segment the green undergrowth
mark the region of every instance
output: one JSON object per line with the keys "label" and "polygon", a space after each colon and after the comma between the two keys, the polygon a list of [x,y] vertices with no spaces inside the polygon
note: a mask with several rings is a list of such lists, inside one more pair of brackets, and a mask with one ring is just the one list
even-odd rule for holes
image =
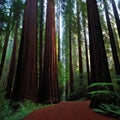
{"label": "green undergrowth", "polygon": [[38,109],[49,106],[49,105],[38,104],[34,103],[33,102],[29,100],[25,100],[23,103],[19,102],[15,103],[17,102],[12,102],[9,100],[4,100],[3,104],[1,108],[2,108],[0,111],[0,120],[21,120],[30,113],[35,110]]}
{"label": "green undergrowth", "polygon": [[5,91],[2,84],[0,82],[0,120],[21,120],[30,113],[35,110],[38,109],[49,106],[49,104],[45,105],[47,104],[43,104],[35,103],[29,100],[24,100],[24,102],[16,102],[6,99],[5,99],[4,95],[5,97],[5,92],[3,91]]}
{"label": "green undergrowth", "polygon": [[[94,97],[99,97],[105,99],[102,101],[106,100],[104,101],[109,100],[113,100],[114,98],[114,102],[108,103],[104,103],[104,102],[99,105],[99,108],[94,109],[94,111],[100,113],[114,117],[118,119],[119,120],[120,120],[120,86],[117,84],[115,84],[120,82],[120,76],[117,76],[113,79],[116,80],[116,83],[112,82],[114,83],[94,83],[88,87],[91,89],[94,88],[98,88],[100,89],[93,90],[88,93],[92,99]],[[110,88],[113,87],[114,91],[110,91],[109,88]]]}

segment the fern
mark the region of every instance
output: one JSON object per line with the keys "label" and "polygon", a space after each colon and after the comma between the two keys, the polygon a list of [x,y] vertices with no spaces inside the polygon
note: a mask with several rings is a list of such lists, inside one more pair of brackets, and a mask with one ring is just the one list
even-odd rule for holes
{"label": "fern", "polygon": [[[118,86],[118,85],[111,83],[93,83],[93,84],[88,87],[91,88],[100,88],[96,90],[98,91],[96,91],[94,90],[88,93],[91,97],[93,97],[102,96],[103,98],[110,99],[112,98],[116,100],[117,102],[118,103],[110,104],[106,104],[104,103],[100,104],[98,109],[94,109],[94,111],[100,113],[113,116],[114,117],[116,117],[120,119],[120,95],[119,90],[120,88],[115,91],[111,91],[107,88],[114,86],[116,89]],[[120,79],[120,77],[117,76],[116,78],[118,82]]]}
{"label": "fern", "polygon": [[120,106],[115,105],[111,104],[102,104],[98,106],[101,108],[99,109],[94,109],[95,112],[102,113],[108,115],[110,115],[114,117],[120,118]]}
{"label": "fern", "polygon": [[100,96],[110,96],[111,97],[113,93],[112,91],[106,90],[99,90],[95,91],[92,91],[87,94],[91,96],[89,97],[94,97],[102,95]]}
{"label": "fern", "polygon": [[94,83],[88,86],[88,88],[99,87],[104,87],[113,86],[113,84],[111,83],[101,82],[97,82],[99,83]]}

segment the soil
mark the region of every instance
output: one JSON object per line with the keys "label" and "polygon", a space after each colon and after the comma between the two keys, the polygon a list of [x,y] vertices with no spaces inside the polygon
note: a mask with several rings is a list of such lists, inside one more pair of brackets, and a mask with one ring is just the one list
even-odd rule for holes
{"label": "soil", "polygon": [[78,101],[79,102],[61,102],[57,104],[44,108],[40,109],[34,111],[24,118],[24,120],[116,120],[113,118],[109,117],[102,114],[99,114],[95,112],[90,108],[89,107],[89,103],[91,102],[87,101],[82,102]]}

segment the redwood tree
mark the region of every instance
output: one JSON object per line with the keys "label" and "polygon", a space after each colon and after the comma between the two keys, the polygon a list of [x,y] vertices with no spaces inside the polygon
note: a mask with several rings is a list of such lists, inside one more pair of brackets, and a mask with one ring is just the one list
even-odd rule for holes
{"label": "redwood tree", "polygon": [[58,36],[58,62],[60,62],[60,58],[61,54],[60,49],[61,45],[60,44],[61,40],[60,39],[60,9],[61,5],[60,0],[57,0],[57,30],[58,34],[57,32]]}
{"label": "redwood tree", "polygon": [[44,0],[40,0],[40,38],[39,51],[39,95],[42,91],[41,90],[41,84],[42,86],[41,81],[42,77],[43,65],[43,28],[44,24],[43,26],[44,20]]}
{"label": "redwood tree", "polygon": [[[5,62],[6,52],[7,52],[8,42],[9,42],[10,33],[14,25],[13,23],[11,28],[11,23],[10,23],[12,21],[12,5],[10,9],[10,12],[9,12],[9,21],[7,21],[7,27],[6,27],[5,40],[4,40],[3,52],[2,52],[1,63],[0,63],[0,81],[2,76],[2,73],[3,73],[4,63]],[[14,22],[13,22],[14,23]]]}
{"label": "redwood tree", "polygon": [[12,85],[13,81],[15,68],[16,58],[16,54],[17,40],[18,33],[19,23],[19,18],[16,23],[15,31],[14,40],[12,53],[10,65],[8,76],[7,81],[6,95],[7,98],[10,98],[11,94]]}
{"label": "redwood tree", "polygon": [[71,37],[72,33],[72,28],[71,23],[70,12],[69,15],[69,62],[70,66],[69,64],[70,68],[69,66],[70,70],[70,93],[73,93],[74,91],[74,82],[73,71],[72,58],[72,35]]}
{"label": "redwood tree", "polygon": [[55,29],[55,15],[54,4],[54,0],[48,0],[47,3],[47,12],[46,23],[45,40],[45,44],[44,59],[43,76],[41,85],[42,83],[41,87],[42,85],[41,92],[42,90],[40,98],[42,100],[40,100],[41,102],[50,103],[58,102],[59,101],[59,97],[58,80],[58,76],[57,61],[56,50],[56,46]]}
{"label": "redwood tree", "polygon": [[[110,74],[109,72],[107,59],[106,54],[103,38],[102,31],[101,27],[100,20],[98,12],[97,4],[96,0],[87,0],[88,16],[89,31],[90,47],[90,51],[91,67],[91,79],[92,83],[97,82],[111,82]],[[92,107],[96,107],[102,102],[106,102],[101,100],[104,100],[99,97],[94,97],[91,101],[91,102],[90,106]],[[96,90],[96,88],[93,89]]]}
{"label": "redwood tree", "polygon": [[38,89],[37,72],[37,64],[36,59],[37,61],[36,53],[37,47],[36,42],[37,36],[36,32],[37,33],[36,25],[37,21],[36,16],[37,18],[37,0],[27,0],[26,2],[26,6],[24,16],[22,32],[21,42],[20,45],[19,54],[17,68],[15,80],[14,87],[12,95],[12,98],[15,100],[19,100],[28,99],[32,100],[36,102],[38,98]]}
{"label": "redwood tree", "polygon": [[13,1],[13,10],[12,8],[13,12],[13,18],[15,21],[15,26],[14,35],[14,39],[12,53],[10,64],[9,70],[7,78],[7,82],[6,95],[7,98],[10,98],[11,94],[11,91],[14,77],[16,62],[16,52],[17,46],[18,32],[20,24],[20,20],[23,8],[23,2],[20,0],[15,0],[17,1]]}
{"label": "redwood tree", "polygon": [[81,39],[82,41],[81,36],[81,31],[80,18],[80,10],[78,1],[76,1],[77,6],[76,4],[77,8],[77,26],[79,27],[77,27],[78,41],[78,45],[79,59],[79,74],[82,74],[83,72],[83,68],[82,55],[82,50],[81,45],[82,47],[82,43]]}
{"label": "redwood tree", "polygon": [[85,11],[86,9],[86,5],[83,1],[82,6],[82,19],[83,31],[84,35],[85,49],[86,63],[87,72],[88,84],[89,86],[90,84],[90,72],[89,59],[88,55],[89,55],[88,47],[87,36],[87,30],[86,32],[87,22],[86,20],[87,16],[87,12]]}
{"label": "redwood tree", "polygon": [[110,19],[108,9],[106,0],[103,0],[105,11],[105,12],[107,23],[109,34],[110,42],[112,50],[113,57],[115,68],[116,74],[119,75],[120,75],[120,65],[117,53],[116,45],[115,42],[114,35],[110,21]]}
{"label": "redwood tree", "polygon": [[117,9],[116,5],[114,0],[109,0],[111,1],[114,14],[115,18],[118,31],[119,35],[120,38],[120,21]]}

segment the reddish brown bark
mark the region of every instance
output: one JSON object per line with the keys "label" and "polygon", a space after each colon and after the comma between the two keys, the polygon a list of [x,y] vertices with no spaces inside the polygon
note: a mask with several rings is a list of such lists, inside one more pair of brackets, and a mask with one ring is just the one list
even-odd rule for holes
{"label": "reddish brown bark", "polygon": [[[41,94],[42,90],[41,91],[42,87],[41,88],[42,83],[41,82],[42,78],[43,64],[43,28],[44,14],[44,0],[41,0],[40,3],[41,10],[40,15],[40,43],[39,48],[40,46],[39,51],[39,94]],[[39,99],[40,99],[40,98],[39,97]]]}
{"label": "reddish brown bark", "polygon": [[36,25],[37,21],[36,16],[37,18],[37,0],[27,0],[26,5],[24,16],[23,26],[22,31],[22,35],[19,52],[18,62],[16,76],[12,96],[14,100],[19,100],[28,99],[32,100],[36,102],[38,98],[38,89],[37,72],[37,64],[36,60],[37,60],[36,54],[37,44],[36,46],[37,33],[36,35],[37,31]]}
{"label": "reddish brown bark", "polygon": [[43,102],[52,102],[50,103],[58,102],[59,100],[58,80],[58,76],[57,61],[56,50],[56,46],[55,29],[55,15],[54,4],[54,0],[48,0],[47,3],[47,12],[46,25],[45,40],[45,44],[44,61],[43,75],[42,82],[42,92],[40,98],[42,103]]}
{"label": "reddish brown bark", "polygon": [[[97,4],[96,0],[87,0],[88,15],[89,31],[90,47],[90,54],[91,70],[91,81],[92,83],[97,82],[111,82],[110,74],[109,72],[107,58],[104,44],[102,32],[100,21],[99,15],[98,12]],[[104,101],[105,102],[107,102],[103,100],[99,98],[101,97],[98,98],[96,97],[91,100],[91,105],[89,106],[93,107],[97,107],[100,103]]]}

